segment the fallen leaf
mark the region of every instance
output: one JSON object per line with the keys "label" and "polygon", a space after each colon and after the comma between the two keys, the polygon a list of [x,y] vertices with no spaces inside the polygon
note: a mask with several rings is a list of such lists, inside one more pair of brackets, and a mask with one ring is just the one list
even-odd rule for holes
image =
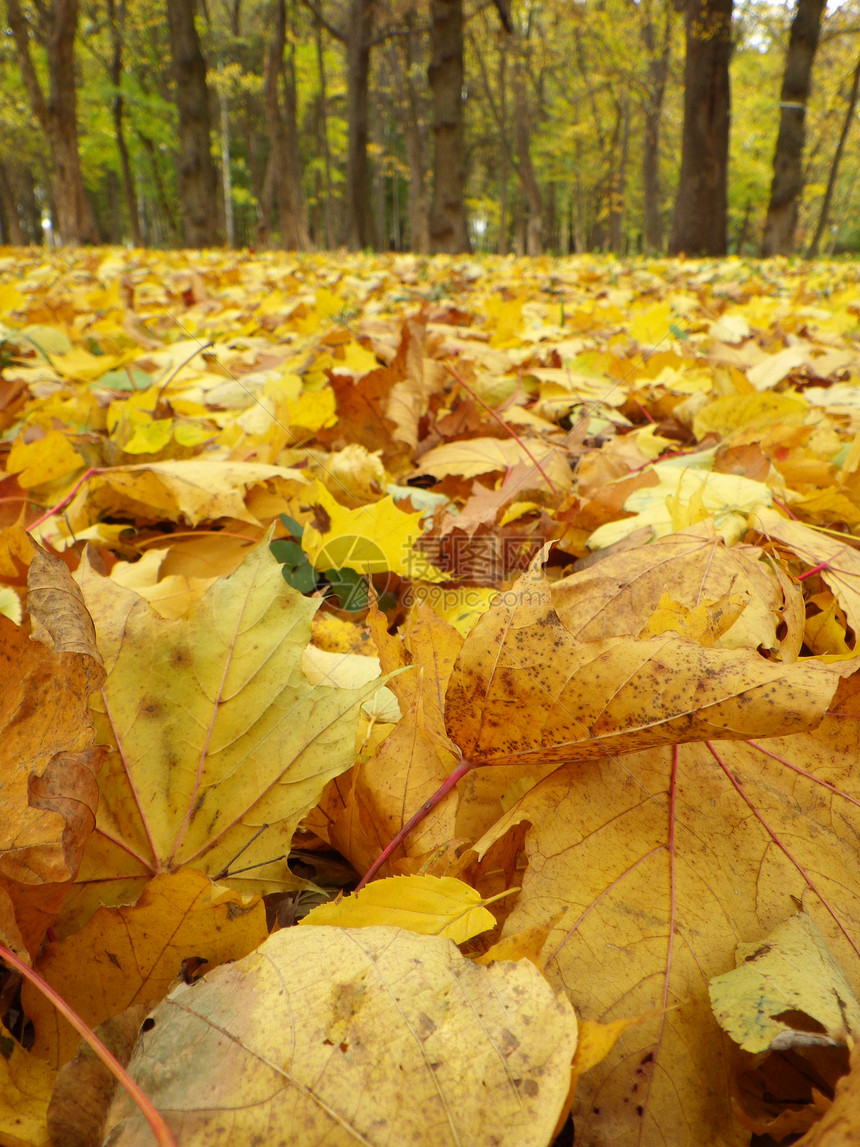
{"label": "fallen leaf", "polygon": [[743,1050],[754,1053],[815,1045],[852,1042],[860,1036],[860,1007],[847,980],[810,915],[803,911],[789,919],[760,941],[739,945],[736,954],[737,968],[711,980],[709,991],[714,1012],[721,1026]]}
{"label": "fallen leaf", "polygon": [[135,898],[148,875],[193,864],[214,875],[227,870],[239,855],[249,888],[297,887],[284,861],[298,820],[317,802],[327,780],[351,766],[359,704],[378,689],[377,681],[354,690],[311,686],[301,672],[301,660],[320,601],[304,598],[286,584],[265,539],[229,577],[218,578],[182,618],[172,621],[159,617],[144,599],[99,574],[86,561],[80,571],[82,589],[95,623],[108,675],[101,695],[93,700],[100,736],[111,749],[103,774],[97,826],[80,881],[101,886],[92,890]]}
{"label": "fallen leaf", "polygon": [[767,538],[783,544],[807,567],[822,567],[816,571],[821,579],[832,591],[844,610],[849,623],[855,634],[860,633],[860,591],[857,587],[860,582],[860,554],[848,543],[799,522],[787,520],[775,511],[762,509],[752,516],[750,525]]}
{"label": "fallen leaf", "polygon": [[[156,876],[148,883],[137,903],[129,907],[100,908],[85,926],[66,939],[44,946],[34,967],[92,1028],[135,1004],[160,1000],[182,970],[184,960],[192,956],[211,966],[246,955],[264,940],[267,934],[264,907],[259,897],[246,896],[214,883],[201,872],[188,869]],[[23,1006],[35,1029],[34,1053],[58,1068],[75,1054],[80,1036],[44,996],[28,983],[22,989]]]}
{"label": "fallen leaf", "polygon": [[643,641],[621,638],[581,642],[563,625],[553,607],[551,589],[537,562],[476,625],[465,641],[447,689],[445,712],[447,732],[466,757],[478,764],[515,763],[523,765],[579,760],[626,752],[646,746],[729,736],[767,736],[815,727],[825,713],[838,681],[833,673],[818,663],[796,665],[773,663],[751,650],[709,649],[671,634]]}
{"label": "fallen leaf", "polygon": [[415,544],[423,536],[422,513],[408,513],[400,509],[390,495],[374,503],[350,509],[339,504],[323,485],[319,485],[309,495],[318,509],[318,518],[324,518],[326,528],[320,528],[312,523],[305,528],[302,539],[302,547],[318,570],[351,568],[363,574],[391,572],[411,579],[444,580],[446,575],[435,569]]}
{"label": "fallen leaf", "polygon": [[[329,840],[362,873],[419,807],[436,791],[458,762],[457,750],[446,734],[442,710],[445,688],[462,642],[455,630],[426,606],[418,606],[404,625],[403,639],[388,634],[386,617],[374,606],[368,619],[385,673],[396,673],[389,684],[400,709],[400,720],[374,752],[356,764],[348,774],[333,780],[309,823]],[[457,799],[453,797],[430,814],[408,838],[402,854],[407,858],[423,857],[446,844],[453,834]]]}
{"label": "fallen leaf", "polygon": [[378,880],[343,899],[315,907],[301,920],[300,925],[351,927],[364,927],[387,924],[425,935],[438,935],[447,937],[459,944],[495,926],[495,917],[484,907],[480,893],[456,878],[421,875],[410,875]]}
{"label": "fallen leaf", "polygon": [[62,516],[49,519],[35,531],[38,537],[60,542],[79,535],[101,515],[130,515],[192,524],[224,517],[259,525],[258,519],[246,509],[245,498],[254,487],[270,483],[277,489],[282,505],[304,488],[306,480],[299,471],[274,466],[195,459],[103,469],[92,476],[71,502]]}
{"label": "fallen leaf", "polygon": [[802,1139],[797,1141],[796,1147],[853,1147],[860,1139],[860,1041],[854,1045],[851,1055],[851,1071],[837,1083],[834,1101],[818,1123]]}
{"label": "fallen leaf", "polygon": [[654,612],[664,592],[692,611],[704,600],[717,600],[732,584],[750,597],[738,620],[718,639],[719,648],[780,649],[784,660],[795,660],[802,641],[802,629],[794,626],[778,640],[777,633],[787,620],[786,598],[801,601],[800,586],[784,587],[772,567],[762,560],[762,550],[752,546],[727,546],[708,522],[659,539],[652,544],[631,547],[552,584],[552,602],[564,626],[581,641],[638,634],[645,618]]}
{"label": "fallen leaf", "polygon": [[47,1111],[56,1077],[56,1071],[20,1046],[0,1024],[0,1141],[4,1147],[47,1147],[50,1142],[47,1125]]}
{"label": "fallen leaf", "polygon": [[[361,1143],[536,1147],[548,1143],[569,1087],[571,1059],[576,1045],[576,1021],[570,1005],[555,996],[530,962],[498,963],[484,969],[461,956],[452,941],[386,928],[297,928],[281,930],[239,963],[220,968],[192,988],[177,989],[156,1009],[132,1059],[129,1070],[163,1112],[183,1147],[214,1146],[262,1135],[271,1147]],[[115,1147],[147,1142],[151,1133],[121,1095],[108,1118],[108,1136]]]}
{"label": "fallen leaf", "polygon": [[[118,1082],[88,1044],[81,1041],[75,1056],[58,1071],[47,1113],[47,1126],[52,1144],[62,1143],[64,1147],[94,1147],[102,1142],[104,1125]],[[123,1066],[127,1066],[141,1026],[150,1008],[139,1003],[95,1027],[95,1034]]]}
{"label": "fallen leaf", "polygon": [[534,485],[545,490],[547,483],[541,474],[541,470],[558,489],[567,490],[571,485],[570,469],[564,452],[548,446],[539,439],[525,439],[522,444],[511,438],[476,438],[437,447],[421,456],[417,472],[441,478],[451,474],[471,479],[495,471],[505,471],[519,464],[527,464],[531,470],[535,470]]}
{"label": "fallen leaf", "polygon": [[581,1080],[574,1112],[578,1133],[589,1139],[612,1136],[617,1144],[688,1142],[693,1128],[709,1127],[708,1141],[716,1147],[742,1142],[743,1130],[733,1123],[729,1069],[707,995],[708,979],[727,970],[737,943],[766,935],[791,908],[791,897],[807,900],[815,921],[854,986],[860,981],[860,959],[855,938],[860,932],[860,883],[852,843],[860,827],[860,792],[854,764],[858,750],[857,680],[842,682],[831,713],[816,731],[776,739],[689,744],[565,765],[530,790],[475,846],[480,857],[525,823],[525,866],[515,876],[522,889],[502,935],[514,934],[545,919],[547,912],[567,907],[567,914],[542,951],[550,982],[566,987],[579,1015],[604,1023],[651,1011],[656,1016],[623,1036],[613,1054]]}
{"label": "fallen leaf", "polygon": [[95,643],[92,624],[76,585],[63,562],[37,551],[30,564],[30,607],[35,625],[52,647],[27,636],[24,630],[5,617],[0,617],[0,663],[5,663],[0,708],[0,883],[15,910],[15,919],[0,922],[5,934],[23,938],[29,952],[34,952],[68,892],[68,883],[76,877],[84,848],[94,825],[98,795],[96,776],[104,758],[104,750],[94,746],[94,726],[88,707],[89,694],[101,683],[104,673]]}

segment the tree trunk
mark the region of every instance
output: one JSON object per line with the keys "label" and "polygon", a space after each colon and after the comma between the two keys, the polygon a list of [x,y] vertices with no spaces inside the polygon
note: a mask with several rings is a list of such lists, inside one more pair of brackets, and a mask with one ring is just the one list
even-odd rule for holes
{"label": "tree trunk", "polygon": [[369,124],[369,86],[371,39],[374,11],[374,0],[351,0],[349,12],[349,33],[347,39],[348,136],[347,183],[348,246],[352,251],[376,247],[376,239],[374,233],[370,192],[370,172],[368,158]]}
{"label": "tree trunk", "polygon": [[832,162],[818,223],[807,253],[808,259],[818,256],[822,237],[828,222],[838,171],[845,145],[854,115],[860,89],[860,61],[859,59],[853,74],[848,106]]}
{"label": "tree trunk", "polygon": [[320,89],[319,94],[317,124],[317,136],[318,144],[324,163],[323,211],[324,229],[324,246],[330,250],[334,245],[333,201],[334,194],[332,175],[331,153],[328,134],[328,107],[327,84],[322,37],[322,24],[316,20],[315,25],[315,41]]}
{"label": "tree trunk", "polygon": [[499,104],[499,112],[498,123],[500,134],[499,161],[499,181],[500,185],[499,206],[499,234],[497,248],[497,253],[503,256],[508,253],[509,241],[509,179],[511,159],[506,141],[508,112],[507,107],[507,70],[509,43],[508,37],[503,37],[500,44],[498,68]]}
{"label": "tree trunk", "polygon": [[17,0],[7,0],[7,18],[15,41],[18,60],[33,112],[48,139],[53,159],[53,197],[56,216],[55,220],[60,240],[68,244],[98,243],[98,234],[92,210],[84,185],[79,156],[77,127],[74,47],[78,16],[78,0],[56,0],[40,10],[42,34],[39,38],[46,50],[50,90],[46,100],[30,55],[29,28]]}
{"label": "tree trunk", "polygon": [[430,222],[430,241],[432,251],[455,253],[470,250],[465,209],[465,150],[463,124],[464,32],[462,0],[431,0],[431,58],[428,73],[432,104],[433,160],[434,183]]}
{"label": "tree trunk", "polygon": [[425,254],[430,251],[427,182],[427,136],[422,93],[417,84],[415,66],[419,51],[419,38],[414,11],[408,11],[404,18],[408,34],[400,40],[389,45],[388,54],[397,92],[396,109],[403,138],[409,172],[408,210],[410,250]]}
{"label": "tree trunk", "polygon": [[627,167],[629,148],[629,96],[625,91],[621,97],[618,109],[618,126],[616,134],[621,142],[613,150],[618,150],[618,163],[614,164],[609,186],[608,225],[608,246],[610,251],[617,254],[623,253],[624,243],[623,225],[627,175]]}
{"label": "tree trunk", "polygon": [[23,235],[18,214],[16,197],[11,179],[4,163],[0,160],[0,221],[2,221],[2,243],[21,247],[24,243]]}
{"label": "tree trunk", "polygon": [[227,93],[222,82],[218,88],[218,94],[220,117],[222,193],[224,209],[224,221],[226,246],[231,249],[235,246],[235,223],[233,207],[232,185],[231,150],[229,104]]}
{"label": "tree trunk", "polygon": [[525,254],[530,255],[542,255],[544,246],[543,227],[543,199],[530,154],[531,116],[526,92],[525,63],[518,56],[515,63],[514,82],[515,114],[515,138],[518,162],[518,173],[525,196],[528,212],[525,234]]}
{"label": "tree trunk", "polygon": [[731,53],[731,27],[733,0],[688,0],[686,19],[686,45],[684,115],[681,170],[669,251],[673,255],[684,253],[690,256],[723,256],[727,249],[727,190],[730,112],[729,64]]}
{"label": "tree trunk", "polygon": [[134,180],[124,130],[124,102],[121,89],[123,66],[122,62],[124,41],[125,13],[125,0],[121,0],[118,11],[114,0],[106,0],[112,45],[112,55],[110,67],[111,80],[114,91],[112,103],[112,112],[116,142],[120,157],[124,191],[133,243],[136,248],[142,246],[142,240]]}
{"label": "tree trunk", "polygon": [[762,245],[762,256],[792,253],[803,184],[803,153],[805,142],[805,112],[810,91],[813,63],[817,48],[826,0],[797,0],[797,9],[792,23],[780,98],[780,124],[774,159],[773,180]]}
{"label": "tree trunk", "polygon": [[211,153],[209,94],[206,78],[206,64],[203,58],[194,21],[194,0],[167,0],[167,10],[175,86],[175,96],[179,117],[180,160],[178,169],[183,228],[183,240],[186,246],[198,248],[216,245],[218,241],[217,176]]}
{"label": "tree trunk", "polygon": [[669,70],[671,48],[672,6],[666,1],[662,41],[659,48],[656,43],[654,23],[651,16],[650,6],[646,9],[640,35],[648,55],[648,88],[644,109],[644,137],[642,159],[643,196],[643,245],[645,253],[658,254],[662,250],[663,236],[659,166],[662,107]]}
{"label": "tree trunk", "polygon": [[[271,147],[273,185],[277,193],[280,236],[281,247],[287,250],[309,250],[311,245],[308,227],[306,204],[300,176],[296,114],[295,76],[292,57],[284,65],[284,50],[286,42],[286,0],[274,0],[271,16],[272,35],[267,45],[264,66],[264,100]],[[280,92],[283,75],[284,105],[282,109]]]}

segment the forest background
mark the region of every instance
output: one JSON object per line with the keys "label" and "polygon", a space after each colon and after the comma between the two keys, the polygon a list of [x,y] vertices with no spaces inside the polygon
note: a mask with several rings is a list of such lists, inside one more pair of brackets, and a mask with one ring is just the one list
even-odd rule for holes
{"label": "forest background", "polygon": [[0,237],[5,243],[129,243],[138,246],[230,246],[438,251],[676,253],[715,255],[853,252],[860,249],[858,140],[851,133],[860,81],[859,0],[826,7],[824,0],[798,0],[796,6],[764,0],[605,0],[591,4],[561,0],[428,0],[4,0],[0,69]]}

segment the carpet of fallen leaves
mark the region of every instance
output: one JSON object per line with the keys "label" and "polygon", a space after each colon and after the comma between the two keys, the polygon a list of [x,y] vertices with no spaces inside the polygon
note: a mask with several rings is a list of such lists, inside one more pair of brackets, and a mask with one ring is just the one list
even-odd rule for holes
{"label": "carpet of fallen leaves", "polygon": [[[0,250],[0,958],[0,1147],[98,1143],[209,1145],[415,1144],[639,1146],[797,1142],[834,1147],[860,1142],[860,647],[860,269],[848,264],[491,259]],[[143,1092],[120,1089],[80,1035],[95,1028]]]}

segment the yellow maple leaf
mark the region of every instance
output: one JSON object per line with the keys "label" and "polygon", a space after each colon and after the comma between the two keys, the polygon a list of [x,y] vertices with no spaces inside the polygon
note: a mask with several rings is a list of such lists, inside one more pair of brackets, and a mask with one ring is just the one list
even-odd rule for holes
{"label": "yellow maple leaf", "polygon": [[62,432],[54,430],[27,444],[19,436],[12,445],[7,462],[7,472],[17,474],[19,485],[25,489],[36,489],[62,479],[70,479],[84,468],[83,460]]}
{"label": "yellow maple leaf", "polygon": [[350,509],[341,505],[319,481],[311,498],[326,516],[325,530],[312,523],[306,527],[302,539],[303,549],[318,570],[349,568],[368,575],[389,572],[414,579],[437,581],[445,580],[447,575],[435,568],[415,546],[423,533],[422,512],[411,513],[401,510],[390,495],[376,502]]}
{"label": "yellow maple leaf", "polygon": [[359,706],[383,681],[353,689],[312,686],[301,672],[301,660],[320,601],[303,597],[286,584],[266,538],[230,576],[217,578],[178,620],[161,618],[147,601],[84,563],[78,575],[109,671],[102,693],[92,700],[101,739],[111,748],[101,779],[97,826],[84,857],[82,880],[91,885],[93,895],[120,887],[119,875],[133,882],[118,891],[121,896],[152,872],[176,869],[190,863],[216,874],[228,867],[239,853],[253,887],[301,887],[282,861],[300,817],[317,803],[327,780],[351,766]]}

